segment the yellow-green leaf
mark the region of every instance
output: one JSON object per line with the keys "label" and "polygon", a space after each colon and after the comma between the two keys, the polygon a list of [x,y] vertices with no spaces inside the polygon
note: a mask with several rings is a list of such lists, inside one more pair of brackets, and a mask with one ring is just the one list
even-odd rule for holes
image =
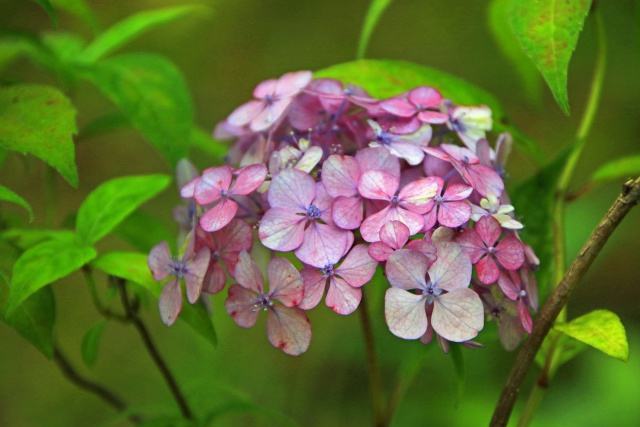
{"label": "yellow-green leaf", "polygon": [[363,25],[358,45],[357,56],[356,54],[357,59],[363,59],[367,46],[372,33],[377,23],[384,12],[390,4],[392,0],[371,0]]}
{"label": "yellow-green leaf", "polygon": [[638,154],[614,160],[605,164],[596,170],[592,177],[592,181],[604,181],[630,178],[634,178],[640,175],[640,154]]}
{"label": "yellow-green leaf", "polygon": [[0,200],[12,202],[21,206],[28,212],[29,216],[29,222],[33,221],[33,212],[29,204],[22,198],[15,193],[4,186],[0,185]]}

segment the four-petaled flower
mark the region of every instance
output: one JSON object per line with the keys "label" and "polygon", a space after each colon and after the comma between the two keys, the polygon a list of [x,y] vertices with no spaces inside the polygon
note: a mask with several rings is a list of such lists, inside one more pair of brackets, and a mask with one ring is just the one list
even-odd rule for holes
{"label": "four-petaled flower", "polygon": [[436,220],[440,225],[452,228],[458,227],[468,222],[472,212],[471,205],[465,200],[469,197],[473,191],[472,187],[462,184],[451,184],[445,189],[443,189],[444,181],[441,177],[435,177],[438,186],[436,195],[433,199],[433,207],[425,217],[425,229],[428,230],[434,227]]}

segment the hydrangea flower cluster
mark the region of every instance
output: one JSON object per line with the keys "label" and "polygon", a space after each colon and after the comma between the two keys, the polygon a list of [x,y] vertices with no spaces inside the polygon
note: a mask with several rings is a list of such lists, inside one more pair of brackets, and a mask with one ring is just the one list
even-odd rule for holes
{"label": "hydrangea flower cluster", "polygon": [[[156,279],[176,276],[166,284],[159,301],[163,321],[169,326],[177,319],[182,302],[178,279],[185,277],[189,302],[193,303],[201,293],[220,293],[231,278],[225,309],[240,327],[253,327],[259,311],[268,311],[267,334],[272,345],[296,356],[308,349],[312,333],[306,312],[319,304],[325,294],[325,304],[340,315],[354,313],[362,299],[362,287],[370,283],[379,266],[389,283],[385,296],[385,316],[390,332],[403,339],[419,339],[426,344],[435,337],[445,352],[451,342],[478,345],[472,341],[484,327],[485,317],[498,323],[501,342],[508,349],[514,349],[532,326],[531,311],[537,311],[536,281],[533,272],[539,263],[531,248],[521,241],[517,231],[524,226],[517,221],[503,182],[505,161],[512,145],[509,134],[501,134],[493,149],[485,136],[491,129],[491,110],[485,106],[456,106],[431,87],[422,86],[388,99],[373,99],[363,89],[326,78],[313,79],[310,71],[299,71],[259,84],[253,94],[255,99],[239,107],[213,131],[216,139],[235,139],[227,158],[227,165],[208,168],[200,176],[183,163],[181,194],[189,206],[188,214],[182,213],[182,224],[191,228],[189,242],[181,261],[171,257],[165,241],[152,249],[148,263]],[[254,241],[271,251],[266,271],[271,291],[266,291],[263,274],[251,254]],[[293,252],[289,259],[277,254]]]}

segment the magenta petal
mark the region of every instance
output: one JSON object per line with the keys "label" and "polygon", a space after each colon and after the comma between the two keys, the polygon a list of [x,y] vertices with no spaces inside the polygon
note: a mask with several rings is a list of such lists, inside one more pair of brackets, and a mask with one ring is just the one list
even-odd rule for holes
{"label": "magenta petal", "polygon": [[266,130],[277,122],[279,121],[285,111],[289,106],[292,100],[291,98],[285,98],[274,101],[269,104],[265,103],[265,108],[255,117],[251,121],[249,127],[254,132],[260,132]]}
{"label": "magenta petal", "polygon": [[419,164],[423,161],[424,157],[424,152],[421,145],[414,142],[398,140],[392,142],[387,146],[390,152],[397,157],[405,159],[410,165],[414,166]]}
{"label": "magenta petal", "polygon": [[185,184],[180,190],[180,196],[183,198],[193,198],[194,196],[195,188],[196,184],[200,181],[201,177],[198,176]]}
{"label": "magenta petal", "polygon": [[258,99],[262,99],[269,95],[274,95],[276,91],[276,86],[278,79],[269,79],[262,82],[257,85],[253,92],[253,96]]}
{"label": "magenta petal", "polygon": [[421,86],[411,90],[408,94],[409,101],[417,106],[421,106],[423,108],[437,108],[443,99],[439,91],[433,88],[425,86]]}
{"label": "magenta petal", "polygon": [[409,117],[413,116],[416,112],[416,106],[404,99],[395,97],[385,100],[379,102],[378,105],[381,108],[386,112],[399,117]]}
{"label": "magenta petal", "polygon": [[359,164],[362,173],[370,171],[382,171],[398,177],[400,176],[400,164],[398,158],[390,154],[389,151],[382,147],[365,147],[356,153],[355,157]]}
{"label": "magenta petal", "polygon": [[177,318],[182,308],[182,297],[178,278],[175,277],[164,285],[162,292],[159,299],[159,309],[162,321],[168,326],[171,326]]}
{"label": "magenta petal", "polygon": [[253,292],[237,284],[233,284],[229,289],[229,295],[225,301],[225,308],[227,313],[231,316],[238,326],[245,328],[250,328],[255,324],[260,311],[255,309],[254,305],[255,295]]}
{"label": "magenta petal", "polygon": [[390,220],[398,220],[405,224],[409,229],[411,235],[417,234],[423,229],[424,225],[424,217],[417,213],[401,208],[391,207],[390,212]]}
{"label": "magenta petal", "polygon": [[226,166],[219,167],[211,168],[204,171],[202,177],[195,185],[193,194],[197,203],[201,205],[205,205],[220,199],[222,190],[228,190],[231,183],[232,175],[230,167]]}
{"label": "magenta petal", "polygon": [[434,204],[430,211],[425,215],[424,216],[424,220],[425,224],[423,230],[423,231],[427,231],[430,230],[436,225],[439,208],[438,206]]}
{"label": "magenta petal", "polygon": [[202,292],[210,294],[215,294],[221,291],[224,287],[226,283],[226,277],[224,272],[222,268],[218,262],[213,262],[210,266],[204,278],[202,288]]}
{"label": "magenta petal", "polygon": [[443,151],[449,156],[456,160],[460,162],[464,161],[465,164],[472,165],[479,163],[479,159],[477,155],[471,150],[467,148],[455,145],[449,144],[442,144],[438,147]]}
{"label": "magenta petal", "polygon": [[171,266],[173,262],[167,241],[160,242],[152,248],[148,256],[147,263],[148,261],[148,266],[155,280],[160,281],[168,277],[171,271]]}
{"label": "magenta petal", "polygon": [[397,190],[399,185],[399,178],[386,172],[378,171],[368,171],[361,176],[358,183],[358,191],[365,198],[377,200],[390,200]]}
{"label": "magenta petal", "polygon": [[267,318],[267,335],[270,343],[275,347],[280,349],[285,353],[294,356],[304,353],[309,347],[312,335],[312,329],[308,318],[305,312],[297,307],[286,307],[278,306],[271,309]]}
{"label": "magenta petal", "polygon": [[448,293],[439,295],[436,299],[431,319],[431,323],[436,333],[447,340],[454,342],[461,342],[473,339],[484,326],[484,308],[480,297],[472,289],[466,288],[461,288]]}
{"label": "magenta petal", "polygon": [[208,268],[211,255],[210,250],[206,247],[202,247],[192,260],[188,262],[183,276],[185,281],[188,301],[192,304],[196,302],[200,295],[204,278]]}
{"label": "magenta petal", "polygon": [[295,169],[285,169],[278,174],[271,182],[268,193],[268,199],[269,203],[272,208],[286,208],[294,212],[305,213],[314,198],[316,194],[316,184],[312,177],[305,172]]}
{"label": "magenta petal", "polygon": [[385,243],[379,241],[370,244],[368,248],[368,253],[374,260],[382,262],[387,260],[390,255],[395,252],[395,249],[391,247]]}
{"label": "magenta petal", "polygon": [[518,297],[520,292],[521,285],[520,280],[517,273],[509,271],[500,271],[499,276],[497,282],[500,288],[508,299],[515,301]]}
{"label": "magenta petal", "polygon": [[515,270],[521,267],[524,261],[524,252],[522,244],[515,236],[506,236],[495,248],[495,255],[497,259],[503,267],[509,270]]}
{"label": "magenta petal", "polygon": [[467,168],[467,173],[462,175],[482,196],[487,197],[490,193],[498,197],[499,197],[504,189],[504,182],[498,173],[490,167],[482,165],[472,165]]}
{"label": "magenta petal", "polygon": [[395,287],[407,290],[418,289],[426,290],[426,275],[429,263],[427,256],[420,252],[407,249],[397,251],[389,256],[387,261],[385,273],[391,285]]}
{"label": "magenta petal", "polygon": [[340,267],[334,270],[334,274],[341,277],[350,285],[354,287],[360,287],[369,282],[375,273],[378,262],[371,257],[368,252],[368,247],[363,244],[355,246],[347,255]]}
{"label": "magenta petal", "polygon": [[[428,154],[440,160],[449,162],[450,160],[450,156],[440,149],[439,148],[429,147],[422,147],[423,150]],[[440,144],[443,145],[445,144]]]}
{"label": "magenta petal", "polygon": [[387,205],[387,207],[376,213],[367,217],[362,223],[360,227],[360,231],[362,236],[365,241],[370,242],[375,242],[380,240],[379,233],[382,226],[388,222],[397,219],[396,217],[390,218],[389,219],[391,207]]}
{"label": "magenta petal", "polygon": [[327,279],[316,268],[307,267],[300,272],[304,285],[304,296],[302,301],[297,305],[302,309],[307,310],[315,308],[322,298],[326,287]]}
{"label": "magenta petal", "polygon": [[254,262],[246,251],[242,251],[239,255],[239,259],[234,272],[235,278],[241,286],[257,293],[262,292],[264,288],[264,280],[262,272],[255,262]]}
{"label": "magenta petal", "polygon": [[290,72],[285,74],[278,79],[275,86],[275,92],[282,97],[292,97],[301,91],[312,79],[312,72],[308,71],[300,71],[296,72]]}
{"label": "magenta petal", "polygon": [[265,213],[260,223],[258,235],[263,245],[271,249],[282,251],[289,251],[298,248],[303,241],[304,237],[304,229],[307,218],[296,214],[284,208],[272,208]]}
{"label": "magenta petal", "polygon": [[351,197],[339,196],[333,200],[331,209],[332,219],[335,224],[342,229],[351,230],[358,228],[362,222],[363,218],[363,200],[359,197]]}
{"label": "magenta petal", "polygon": [[443,200],[448,201],[460,201],[465,199],[469,197],[473,191],[473,188],[469,186],[464,184],[455,183],[448,186],[444,193]]}
{"label": "magenta petal", "polygon": [[484,284],[488,285],[492,284],[496,282],[499,276],[499,269],[492,256],[488,254],[479,260],[476,264],[476,269],[479,281]]}
{"label": "magenta petal", "polygon": [[420,121],[424,123],[435,124],[443,124],[447,122],[449,118],[447,114],[431,111],[423,111],[418,114],[417,117]]}
{"label": "magenta petal", "polygon": [[227,225],[235,216],[239,207],[236,202],[227,198],[223,198],[222,201],[206,212],[200,219],[200,225],[204,231],[213,232],[219,230]]}
{"label": "magenta petal", "polygon": [[475,229],[465,229],[455,238],[455,242],[461,245],[462,248],[469,256],[473,264],[477,263],[484,254],[486,254],[486,247],[481,238]]}
{"label": "magenta petal", "polygon": [[453,202],[448,202],[442,203],[438,212],[438,222],[442,225],[451,228],[456,228],[468,222],[471,216],[472,211],[471,206],[467,201],[455,201]]}
{"label": "magenta petal", "polygon": [[353,242],[353,233],[349,231],[343,230],[331,225],[312,222],[304,233],[304,237],[302,243],[299,248],[295,250],[295,254],[298,259],[304,263],[315,267],[322,268],[328,265],[334,265],[343,257],[350,248]]}
{"label": "magenta petal", "polygon": [[326,191],[331,197],[346,196],[355,196],[358,192],[357,187],[361,172],[358,161],[354,157],[348,156],[332,155],[323,163],[322,170],[322,182]]}
{"label": "magenta petal", "polygon": [[495,244],[502,234],[502,229],[499,222],[491,215],[488,215],[483,217],[475,224],[474,228],[477,232],[480,237],[483,241],[488,247],[496,245]]}
{"label": "magenta petal", "polygon": [[400,190],[398,197],[402,206],[418,214],[425,214],[430,210],[432,205],[430,203],[435,196],[442,181],[442,178],[438,177],[425,177],[409,183]]}
{"label": "magenta petal", "polygon": [[532,333],[533,324],[532,319],[527,307],[523,300],[518,300],[518,312],[521,323],[525,331],[530,334]]}
{"label": "magenta petal", "polygon": [[304,284],[299,272],[295,268],[290,261],[284,258],[274,258],[269,263],[267,269],[267,276],[269,281],[270,293],[270,298],[278,300],[287,307],[292,307],[298,305],[302,300],[304,293]]}
{"label": "magenta petal", "polygon": [[385,298],[385,318],[390,331],[395,335],[401,338],[408,339],[419,339],[427,330],[428,322],[425,307],[426,297],[422,295],[415,295],[403,289],[391,288],[386,291]]}
{"label": "magenta petal", "polygon": [[252,245],[253,239],[251,228],[247,223],[242,220],[237,219],[233,219],[227,226],[219,230],[212,235],[217,247],[220,252],[238,252],[242,250],[250,250]]}
{"label": "magenta petal", "polygon": [[252,120],[265,108],[266,104],[262,101],[252,100],[240,106],[234,110],[228,118],[227,121],[230,125],[240,127],[248,124]]}
{"label": "magenta petal", "polygon": [[350,286],[347,282],[336,276],[332,276],[330,279],[330,284],[325,301],[326,305],[339,314],[346,315],[350,314],[356,310],[362,298],[362,293],[361,289]]}
{"label": "magenta petal", "polygon": [[472,265],[468,256],[459,244],[452,242],[444,242],[436,245],[437,253],[437,259],[429,269],[429,275],[432,282],[439,288],[450,292],[460,288],[465,288],[469,286],[471,280],[472,270]]}
{"label": "magenta petal", "polygon": [[409,229],[405,224],[399,221],[390,221],[384,225],[380,230],[380,240],[388,245],[394,249],[401,249],[407,242],[410,234]]}
{"label": "magenta petal", "polygon": [[243,167],[240,171],[237,177],[234,185],[231,191],[232,194],[239,195],[246,195],[254,191],[262,185],[267,175],[267,170],[265,164],[253,164]]}

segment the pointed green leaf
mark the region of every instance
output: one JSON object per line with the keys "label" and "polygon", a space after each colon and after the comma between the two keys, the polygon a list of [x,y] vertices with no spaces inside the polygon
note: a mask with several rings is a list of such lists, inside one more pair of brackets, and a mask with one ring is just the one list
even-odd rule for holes
{"label": "pointed green leaf", "polygon": [[78,211],[76,230],[80,243],[91,246],[111,231],[123,220],[142,204],[156,195],[166,188],[171,179],[165,175],[150,175],[148,176],[137,176],[117,178],[102,184],[88,195]]}
{"label": "pointed green leaf", "polygon": [[114,231],[114,234],[121,238],[135,248],[143,252],[149,252],[151,248],[161,241],[173,242],[176,238],[173,224],[169,226],[158,218],[158,216],[151,215],[142,211],[136,211],[125,219]]}
{"label": "pointed green leaf", "polygon": [[84,335],[81,346],[81,351],[83,360],[87,366],[93,366],[97,358],[101,336],[105,325],[106,325],[106,320],[102,319],[95,325]]}
{"label": "pointed green leaf", "polygon": [[505,112],[499,101],[486,91],[461,79],[436,69],[422,66],[409,62],[390,60],[360,60],[336,65],[315,72],[313,76],[338,79],[346,84],[354,84],[362,87],[372,96],[380,99],[392,97],[421,85],[425,85],[433,87],[440,91],[444,97],[450,99],[457,105],[486,105],[491,108],[495,130],[500,131],[507,130],[513,132],[515,145],[538,162],[542,162],[545,156],[540,147],[529,138],[525,139],[518,137],[522,133],[509,123]]}
{"label": "pointed green leaf", "polygon": [[29,248],[45,241],[52,240],[71,243],[76,239],[75,233],[68,230],[27,229],[15,228],[11,228],[0,233],[0,237],[6,240],[8,240],[21,249],[25,250]]}
{"label": "pointed green leaf", "polygon": [[190,95],[182,74],[170,61],[160,56],[149,54],[129,54],[103,60],[81,70],[81,74],[92,82],[122,110],[136,128],[141,131],[149,142],[161,151],[173,167],[180,158],[186,157],[192,128],[193,114]]}
{"label": "pointed green leaf", "polygon": [[218,343],[217,335],[213,321],[202,301],[199,301],[192,305],[185,299],[183,302],[183,306],[179,318],[186,322],[192,329],[211,344],[215,348],[217,347]]}
{"label": "pointed green leaf", "polygon": [[29,204],[23,199],[15,193],[4,186],[0,185],[0,200],[9,201],[19,205],[23,207],[29,214],[29,221],[32,222],[33,220],[33,212]]}
{"label": "pointed green leaf", "polygon": [[529,60],[522,50],[519,42],[512,31],[508,21],[508,11],[511,4],[511,0],[493,0],[490,5],[489,10],[489,23],[493,36],[506,58],[508,58],[520,75],[524,88],[529,99],[536,103],[540,102],[541,96],[540,89],[541,77],[533,63]]}
{"label": "pointed green leaf", "polygon": [[117,23],[98,36],[86,49],[78,59],[83,62],[93,62],[102,57],[116,50],[155,26],[171,22],[188,15],[197,12],[208,12],[209,9],[200,5],[188,5],[148,11],[144,11],[128,17]]}
{"label": "pointed green leaf", "polygon": [[98,25],[97,19],[95,15],[92,11],[87,4],[85,0],[51,0],[52,4],[61,9],[63,9],[73,14],[90,27],[92,30],[97,31]]}
{"label": "pointed green leaf", "polygon": [[6,316],[8,300],[10,291],[8,278],[0,272],[0,318],[12,327],[39,350],[50,360],[54,355],[53,330],[55,322],[55,302],[53,293],[50,287],[43,288],[39,290],[26,299],[23,304],[14,311],[10,317]]}
{"label": "pointed green leaf", "polygon": [[384,12],[390,4],[392,0],[371,0],[371,2],[365,18],[361,33],[356,57],[360,59],[364,58],[367,46],[372,33],[377,23]]}
{"label": "pointed green leaf", "polygon": [[12,150],[25,154],[29,153],[43,160],[56,169],[75,188],[79,182],[74,157],[74,146],[72,136],[77,132],[75,120],[76,111],[68,98],[57,89],[48,86],[31,84],[23,84],[0,88],[0,146]]}
{"label": "pointed green leaf", "polygon": [[575,319],[568,323],[554,325],[555,329],[575,339],[591,346],[614,358],[624,361],[628,361],[629,355],[629,348],[625,330],[618,316],[614,313],[607,310],[597,310]]}
{"label": "pointed green leaf", "polygon": [[592,181],[603,181],[625,179],[632,177],[637,177],[640,173],[640,154],[638,154],[617,159],[607,163],[596,170],[596,171],[592,176]]}
{"label": "pointed green leaf", "polygon": [[568,115],[569,109],[567,90],[567,77],[570,58],[577,45],[578,38],[591,5],[591,0],[512,0],[509,12],[509,22],[525,53],[532,60],[547,82],[559,106]]}
{"label": "pointed green leaf", "polygon": [[122,112],[119,111],[111,113],[96,118],[85,125],[80,131],[78,137],[79,141],[81,139],[90,137],[113,131],[132,127],[130,120]]}
{"label": "pointed green leaf", "polygon": [[26,250],[18,259],[13,267],[8,313],[10,315],[31,295],[41,288],[75,271],[98,255],[93,248],[77,246],[74,242],[58,241],[52,240],[37,245]]}
{"label": "pointed green leaf", "polygon": [[455,343],[451,343],[450,348],[450,352],[456,376],[457,389],[457,393],[456,406],[459,406],[462,401],[464,394],[466,386],[466,366],[462,349],[462,345]]}
{"label": "pointed green leaf", "polygon": [[51,20],[56,28],[58,27],[58,19],[56,13],[49,0],[32,0],[36,3],[42,7],[48,15]]}

